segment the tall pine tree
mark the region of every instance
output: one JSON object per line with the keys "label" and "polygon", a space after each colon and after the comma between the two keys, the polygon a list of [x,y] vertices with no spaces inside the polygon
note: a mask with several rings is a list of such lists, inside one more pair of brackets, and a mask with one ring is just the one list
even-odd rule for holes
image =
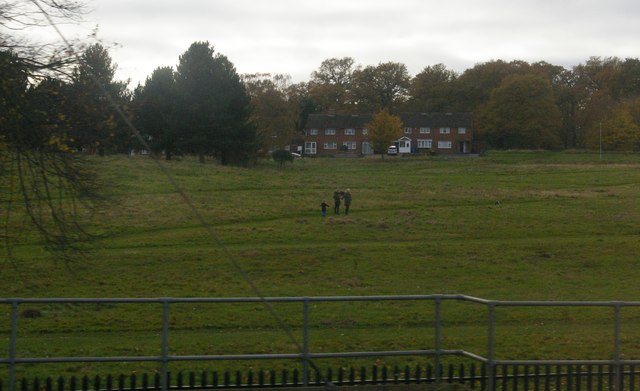
{"label": "tall pine tree", "polygon": [[212,154],[223,164],[246,164],[255,156],[258,146],[255,129],[250,122],[250,99],[232,63],[223,55],[214,53],[213,47],[207,42],[194,42],[180,58],[176,74],[176,85],[177,101],[176,114],[180,120],[178,125],[181,139],[186,150],[198,155],[202,163],[206,156]]}
{"label": "tall pine tree", "polygon": [[107,49],[100,44],[94,44],[86,49],[81,58],[80,64],[74,69],[69,94],[73,104],[69,114],[72,121],[72,131],[73,145],[103,155],[107,152],[125,152],[128,146],[129,132],[119,125],[118,115],[112,104],[122,105],[125,101],[127,91],[126,83],[113,80],[118,65],[113,64]]}
{"label": "tall pine tree", "polygon": [[171,160],[173,153],[179,150],[179,134],[177,129],[178,119],[176,115],[176,98],[174,72],[171,67],[161,67],[154,70],[151,76],[147,78],[144,86],[140,86],[135,90],[133,104],[136,124],[143,135],[147,137],[147,141],[154,153],[158,154],[164,152],[166,160]]}

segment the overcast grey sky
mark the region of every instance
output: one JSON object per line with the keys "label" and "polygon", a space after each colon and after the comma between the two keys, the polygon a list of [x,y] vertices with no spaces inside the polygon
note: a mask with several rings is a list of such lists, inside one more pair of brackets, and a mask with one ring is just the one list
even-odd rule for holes
{"label": "overcast grey sky", "polygon": [[[634,0],[272,0],[92,0],[84,33],[99,24],[98,36],[107,42],[117,42],[120,46],[110,49],[111,56],[118,65],[118,79],[132,79],[132,87],[141,82],[158,66],[176,66],[179,56],[195,41],[210,41],[217,51],[227,56],[240,73],[270,72],[290,74],[294,81],[307,81],[311,73],[327,58],[350,56],[359,64],[367,66],[389,61],[404,63],[413,76],[426,66],[441,63],[459,72],[491,59],[545,61],[569,68],[584,62],[591,56],[640,57],[640,1]],[[71,27],[61,26],[65,34],[78,35]]]}

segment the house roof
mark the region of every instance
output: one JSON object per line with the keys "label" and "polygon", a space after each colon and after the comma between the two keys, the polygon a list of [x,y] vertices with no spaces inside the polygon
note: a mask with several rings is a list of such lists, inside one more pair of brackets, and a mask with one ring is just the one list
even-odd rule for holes
{"label": "house roof", "polygon": [[[433,112],[431,113],[403,113],[399,114],[404,126],[413,128],[424,127],[472,127],[472,113],[468,112],[448,113],[441,113]],[[315,128],[319,129],[332,128],[364,128],[366,124],[372,120],[373,114],[354,114],[350,115],[340,114],[310,114],[307,121],[306,128],[308,129]]]}

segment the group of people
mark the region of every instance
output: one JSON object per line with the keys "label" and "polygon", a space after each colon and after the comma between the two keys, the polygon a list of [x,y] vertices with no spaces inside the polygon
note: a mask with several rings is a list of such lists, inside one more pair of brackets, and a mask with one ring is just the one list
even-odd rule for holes
{"label": "group of people", "polygon": [[[341,200],[345,200],[344,201],[345,216],[349,214],[349,210],[351,203],[352,198],[351,193],[349,188],[343,191],[336,189],[333,194],[334,206],[334,214],[340,214],[340,210]],[[325,217],[327,208],[329,205],[324,200],[321,204],[322,216]]]}

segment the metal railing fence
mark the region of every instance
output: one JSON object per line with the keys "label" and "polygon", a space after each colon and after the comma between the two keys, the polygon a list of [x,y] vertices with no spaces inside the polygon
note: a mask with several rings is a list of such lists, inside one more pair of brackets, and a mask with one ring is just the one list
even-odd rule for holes
{"label": "metal railing fence", "polygon": [[[8,357],[0,357],[0,364],[8,367],[8,390],[16,391],[16,369],[19,364],[34,363],[156,362],[160,364],[161,390],[168,390],[167,374],[169,362],[186,361],[250,360],[268,360],[291,359],[299,360],[303,363],[302,380],[303,385],[309,385],[311,362],[318,359],[402,356],[432,356],[435,362],[435,381],[440,383],[442,357],[447,356],[460,356],[483,363],[487,369],[487,390],[495,390],[495,368],[502,365],[609,365],[614,371],[614,389],[622,391],[622,373],[624,365],[640,365],[640,360],[623,359],[621,348],[621,308],[626,307],[640,307],[640,302],[618,301],[498,301],[457,294],[435,294],[429,295],[283,297],[187,298],[18,298],[0,299],[0,305],[10,305],[10,316]],[[19,307],[26,304],[123,304],[127,303],[150,304],[160,304],[162,309],[161,355],[141,356],[41,357],[20,357],[17,353]],[[294,353],[199,355],[169,355],[170,315],[170,306],[181,303],[300,303],[303,321],[301,351]],[[608,359],[588,360],[507,360],[497,358],[495,353],[496,311],[500,307],[595,307],[612,309],[611,316],[613,358]],[[314,352],[310,350],[310,304],[322,302],[361,302],[366,301],[433,301],[434,321],[434,349],[344,352]],[[442,305],[449,301],[462,301],[485,307],[487,314],[487,345],[486,356],[459,349],[447,349],[442,346],[442,330],[443,326]]]}

